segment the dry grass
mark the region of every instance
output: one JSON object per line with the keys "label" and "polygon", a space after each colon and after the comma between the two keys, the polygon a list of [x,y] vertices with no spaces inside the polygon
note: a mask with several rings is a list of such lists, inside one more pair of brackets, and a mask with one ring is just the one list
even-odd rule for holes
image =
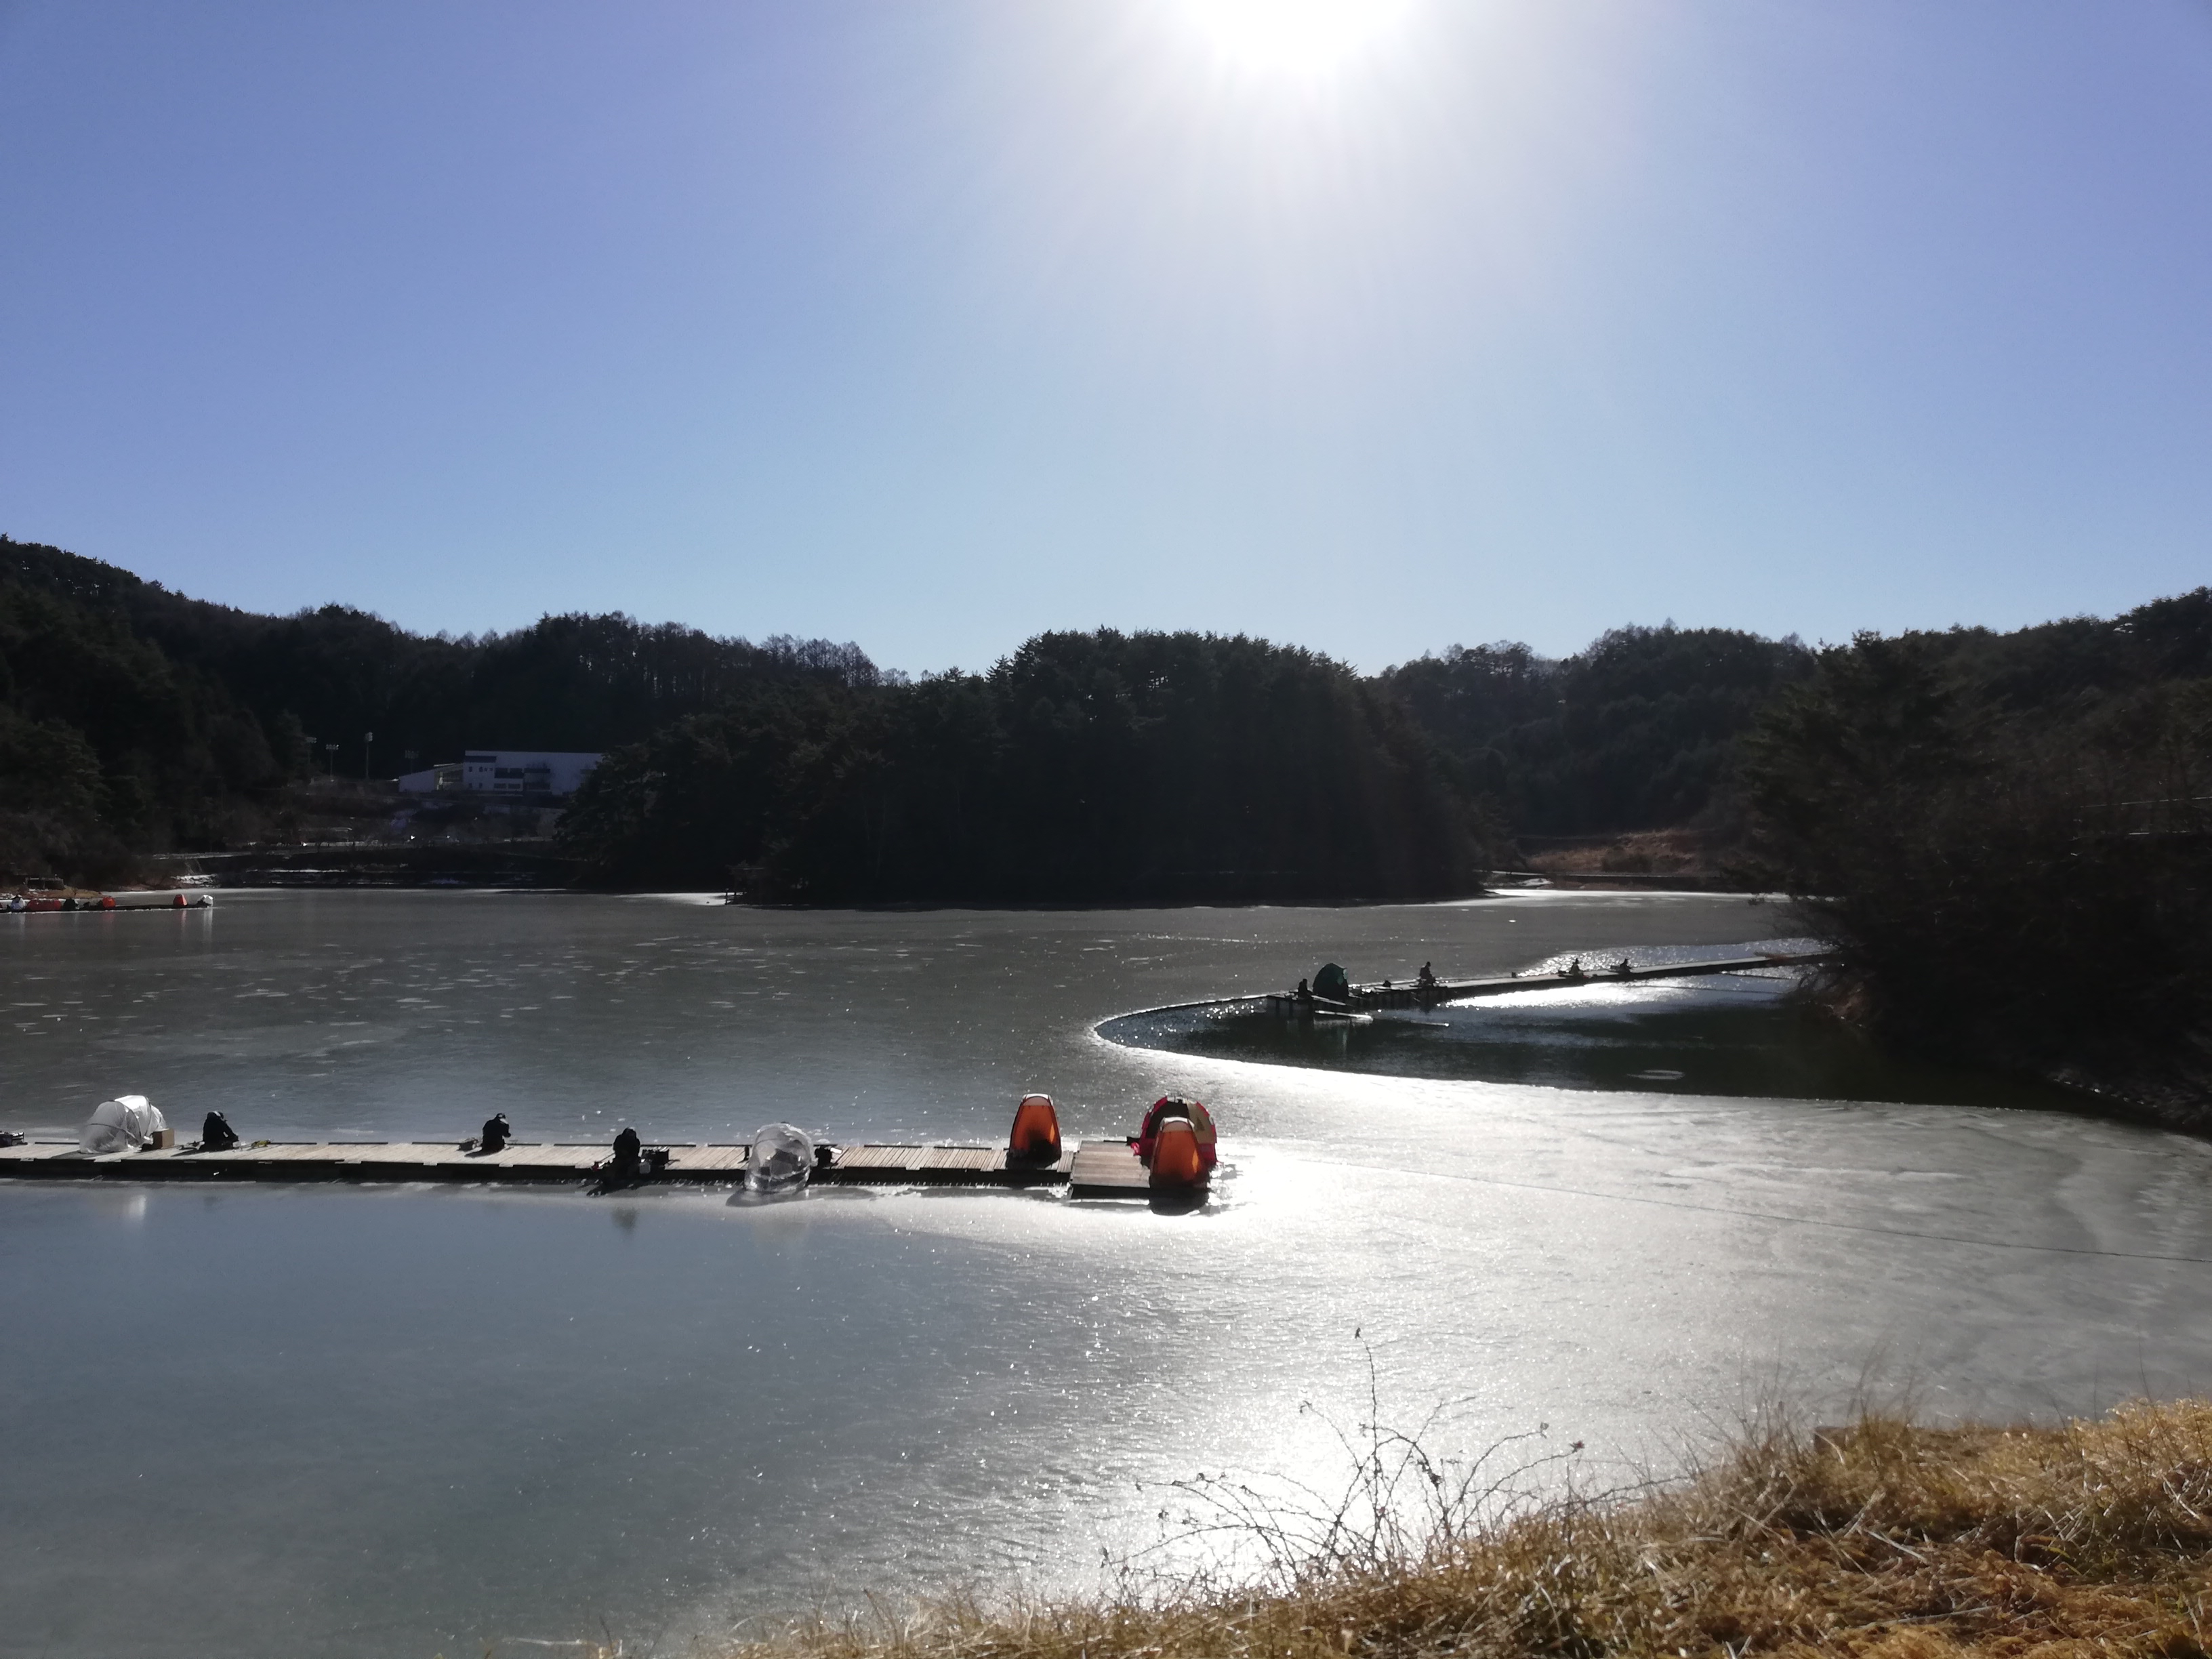
{"label": "dry grass", "polygon": [[[1447,1483],[1411,1440],[1372,1446],[1344,1516],[1375,1518],[1372,1504],[1427,1485],[1425,1531],[1353,1527],[1274,1527],[1263,1589],[1156,1583],[1095,1601],[990,1607],[961,1600],[909,1617],[817,1623],[733,1650],[733,1659],[1314,1659],[1325,1656],[1640,1656],[1849,1655],[1854,1659],[2087,1659],[2092,1653],[2194,1659],[2206,1655],[2205,1598],[2212,1580],[2212,1401],[2130,1405],[2101,1419],[2045,1428],[1927,1430],[1884,1418],[1808,1435],[1779,1431],[1744,1445],[1700,1476],[1629,1499],[1571,1498],[1499,1508],[1495,1491]],[[1217,1520],[1237,1525],[1237,1495],[1189,1488]],[[1281,1553],[1300,1541],[1328,1547],[1298,1562]]]}
{"label": "dry grass", "polygon": [[1526,860],[1528,868],[1553,877],[1601,879],[1609,874],[1708,876],[1717,874],[1712,838],[1687,828],[1629,833],[1602,843],[1556,848],[1531,854]]}

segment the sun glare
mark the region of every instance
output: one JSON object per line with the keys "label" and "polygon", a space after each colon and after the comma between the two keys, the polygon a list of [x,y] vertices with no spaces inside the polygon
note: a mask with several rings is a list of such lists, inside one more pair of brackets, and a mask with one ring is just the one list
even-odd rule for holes
{"label": "sun glare", "polygon": [[1384,43],[1401,26],[1413,0],[1181,0],[1188,21],[1228,64],[1243,71],[1305,77],[1325,76],[1346,67]]}

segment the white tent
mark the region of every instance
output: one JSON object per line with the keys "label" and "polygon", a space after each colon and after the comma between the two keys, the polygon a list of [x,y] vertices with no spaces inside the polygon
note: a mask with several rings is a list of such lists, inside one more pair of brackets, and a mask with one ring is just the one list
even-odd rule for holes
{"label": "white tent", "polygon": [[146,1145],[153,1136],[167,1127],[163,1115],[142,1095],[125,1095],[100,1103],[79,1131],[81,1150],[94,1156],[135,1150]]}

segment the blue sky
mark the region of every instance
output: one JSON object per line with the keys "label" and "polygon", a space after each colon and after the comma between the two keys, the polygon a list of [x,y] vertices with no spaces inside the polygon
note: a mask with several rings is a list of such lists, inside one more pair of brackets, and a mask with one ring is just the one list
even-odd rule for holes
{"label": "blue sky", "polygon": [[983,665],[1037,629],[1103,624],[1264,633],[1375,667],[1453,642],[1517,638],[1558,654],[1622,622],[1725,624],[1812,637],[2116,611],[2212,577],[2212,4],[1996,0],[1302,0],[1326,44],[1285,63],[1281,20],[1230,15],[1252,0],[777,0],[774,3],[0,3],[0,532],[105,558],[188,592],[263,611],[343,600],[424,630],[515,627],[546,611],[618,609],[732,633],[847,637],[906,669]]}

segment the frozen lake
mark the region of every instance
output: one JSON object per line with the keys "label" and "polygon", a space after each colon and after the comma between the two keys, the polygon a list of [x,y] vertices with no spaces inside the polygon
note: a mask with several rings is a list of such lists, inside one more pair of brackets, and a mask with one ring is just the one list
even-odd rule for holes
{"label": "frozen lake", "polygon": [[1599,1007],[1541,1050],[1540,1084],[1352,1068],[1324,1057],[1133,1048],[1093,1030],[1124,1011],[1288,984],[1334,958],[1361,977],[1501,972],[1565,951],[1725,945],[1790,931],[1768,908],[1721,896],[1524,894],[1460,905],[1344,909],[776,913],[656,898],[331,892],[225,896],[212,915],[0,917],[0,1127],[64,1133],[106,1095],[144,1091],[188,1134],[212,1106],[249,1137],[460,1138],[503,1109],[523,1139],[589,1139],[629,1120],[651,1139],[738,1139],[777,1118],[842,1139],[995,1138],[1025,1089],[1054,1093],[1071,1136],[1122,1133],[1169,1088],[1208,1101],[1232,1171],[1197,1216],[1002,1193],[823,1192],[785,1203],[486,1192],[0,1188],[0,1395],[12,1431],[0,1501],[9,1590],[0,1653],[452,1655],[500,1638],[616,1634],[667,1651],[751,1616],[957,1582],[1076,1587],[1158,1537],[1163,1483],[1201,1469],[1314,1468],[1326,1434],[1301,1401],[1352,1413],[1370,1344],[1401,1416],[1463,1395],[1455,1445],[1547,1425],[1602,1468],[1674,1455],[1777,1387],[1816,1412],[1838,1410],[1871,1367],[1935,1415],[2092,1411],[2131,1393],[2197,1388],[2212,1368],[2212,1147],[2057,1112],[1980,1080],[1962,1106],[1924,1079],[1880,1102],[1743,1092],[1777,1072],[1725,1055],[1700,1093],[1697,1041],[1611,1042]]}

